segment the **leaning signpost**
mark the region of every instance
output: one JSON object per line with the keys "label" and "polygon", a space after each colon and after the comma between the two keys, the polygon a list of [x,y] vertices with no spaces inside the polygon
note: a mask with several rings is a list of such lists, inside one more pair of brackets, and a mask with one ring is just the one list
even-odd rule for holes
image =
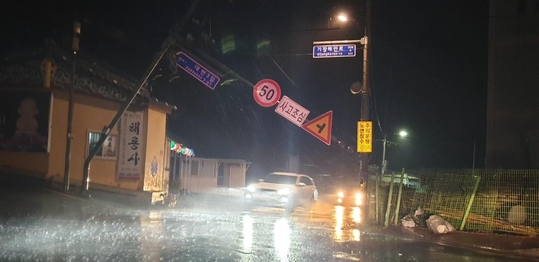
{"label": "leaning signpost", "polygon": [[[304,124],[310,112],[305,108],[286,96],[281,97],[281,90],[279,84],[275,81],[271,79],[263,79],[253,86],[253,98],[261,107],[271,107],[278,104],[274,111],[297,126],[300,127],[315,137],[329,146],[331,142],[332,110]],[[195,60],[183,52],[179,51],[176,55],[176,65],[188,73],[213,91],[221,79],[216,74],[207,69]],[[351,45],[341,46],[333,45],[318,49],[321,57],[327,57],[339,52],[346,56],[355,56],[355,45]],[[332,51],[331,55],[328,51]]]}
{"label": "leaning signpost", "polygon": [[281,97],[281,90],[279,84],[275,81],[271,79],[263,79],[254,85],[253,94],[254,99],[261,107],[271,107],[278,104],[274,111],[297,126],[302,128],[304,130],[329,146],[331,143],[332,115],[332,111],[327,112],[320,116],[314,119],[304,123],[309,115],[310,111],[288,97],[286,96]]}
{"label": "leaning signpost", "polygon": [[178,52],[176,59],[176,65],[181,68],[202,83],[210,89],[214,90],[218,83],[219,83],[220,79],[217,75],[212,72],[204,67],[199,63],[190,57],[186,54],[182,52]]}

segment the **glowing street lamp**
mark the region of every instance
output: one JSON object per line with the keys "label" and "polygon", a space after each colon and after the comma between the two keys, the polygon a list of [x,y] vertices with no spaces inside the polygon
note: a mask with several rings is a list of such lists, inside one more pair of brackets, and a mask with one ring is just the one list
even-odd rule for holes
{"label": "glowing street lamp", "polygon": [[337,17],[338,20],[342,22],[347,22],[348,20],[348,19],[347,15],[343,13],[339,13]]}
{"label": "glowing street lamp", "polygon": [[[387,139],[387,134],[384,134],[383,145],[382,165],[382,170],[381,172],[382,176],[383,176],[387,167],[387,162],[385,158],[386,156],[386,148],[388,140]],[[398,132],[398,136],[402,138],[406,137],[408,134],[409,133],[405,130],[402,130]]]}
{"label": "glowing street lamp", "polygon": [[403,130],[402,129],[399,133],[399,136],[402,137],[406,137],[408,135],[407,131]]}

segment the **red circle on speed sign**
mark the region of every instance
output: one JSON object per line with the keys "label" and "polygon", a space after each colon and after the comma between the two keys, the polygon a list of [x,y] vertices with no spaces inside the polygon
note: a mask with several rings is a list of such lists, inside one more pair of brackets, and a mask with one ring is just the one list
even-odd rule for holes
{"label": "red circle on speed sign", "polygon": [[253,92],[253,96],[256,102],[260,105],[264,107],[270,107],[276,104],[279,100],[281,96],[281,90],[279,85],[274,80],[268,79],[263,79],[258,82],[254,87]]}

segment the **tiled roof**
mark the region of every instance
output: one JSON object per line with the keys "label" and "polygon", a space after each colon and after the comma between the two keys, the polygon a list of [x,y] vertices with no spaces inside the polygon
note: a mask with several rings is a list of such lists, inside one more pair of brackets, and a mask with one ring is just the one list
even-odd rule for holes
{"label": "tiled roof", "polygon": [[[73,70],[73,57],[72,53],[66,51],[55,47],[47,47],[38,49],[12,53],[4,56],[0,62],[0,88],[43,88],[43,84],[44,72],[42,63],[45,58],[52,58],[54,70],[52,76],[51,89],[69,90],[72,81],[71,77]],[[78,53],[75,62],[75,82],[74,86],[76,92],[120,102],[126,101],[128,97],[136,87],[138,81],[133,78],[119,74],[111,67],[105,63],[90,55]],[[167,111],[175,109],[175,106],[162,102],[158,101],[150,96],[149,88],[147,84],[141,89],[134,103],[143,104],[151,104]]]}

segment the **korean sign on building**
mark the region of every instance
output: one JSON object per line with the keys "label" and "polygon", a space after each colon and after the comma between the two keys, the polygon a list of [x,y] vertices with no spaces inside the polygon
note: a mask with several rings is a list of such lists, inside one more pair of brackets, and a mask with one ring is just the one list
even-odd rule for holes
{"label": "korean sign on building", "polygon": [[358,121],[357,129],[357,152],[362,153],[371,153],[372,151],[372,121]]}
{"label": "korean sign on building", "polygon": [[310,111],[306,109],[286,96],[283,96],[275,110],[275,112],[282,116],[296,125],[301,127],[303,123],[306,119],[310,112]]}
{"label": "korean sign on building", "polygon": [[140,111],[134,112],[126,111],[120,121],[120,140],[118,144],[119,150],[117,179],[139,179],[143,177],[144,169],[143,171],[145,141],[144,130],[144,112]]}

